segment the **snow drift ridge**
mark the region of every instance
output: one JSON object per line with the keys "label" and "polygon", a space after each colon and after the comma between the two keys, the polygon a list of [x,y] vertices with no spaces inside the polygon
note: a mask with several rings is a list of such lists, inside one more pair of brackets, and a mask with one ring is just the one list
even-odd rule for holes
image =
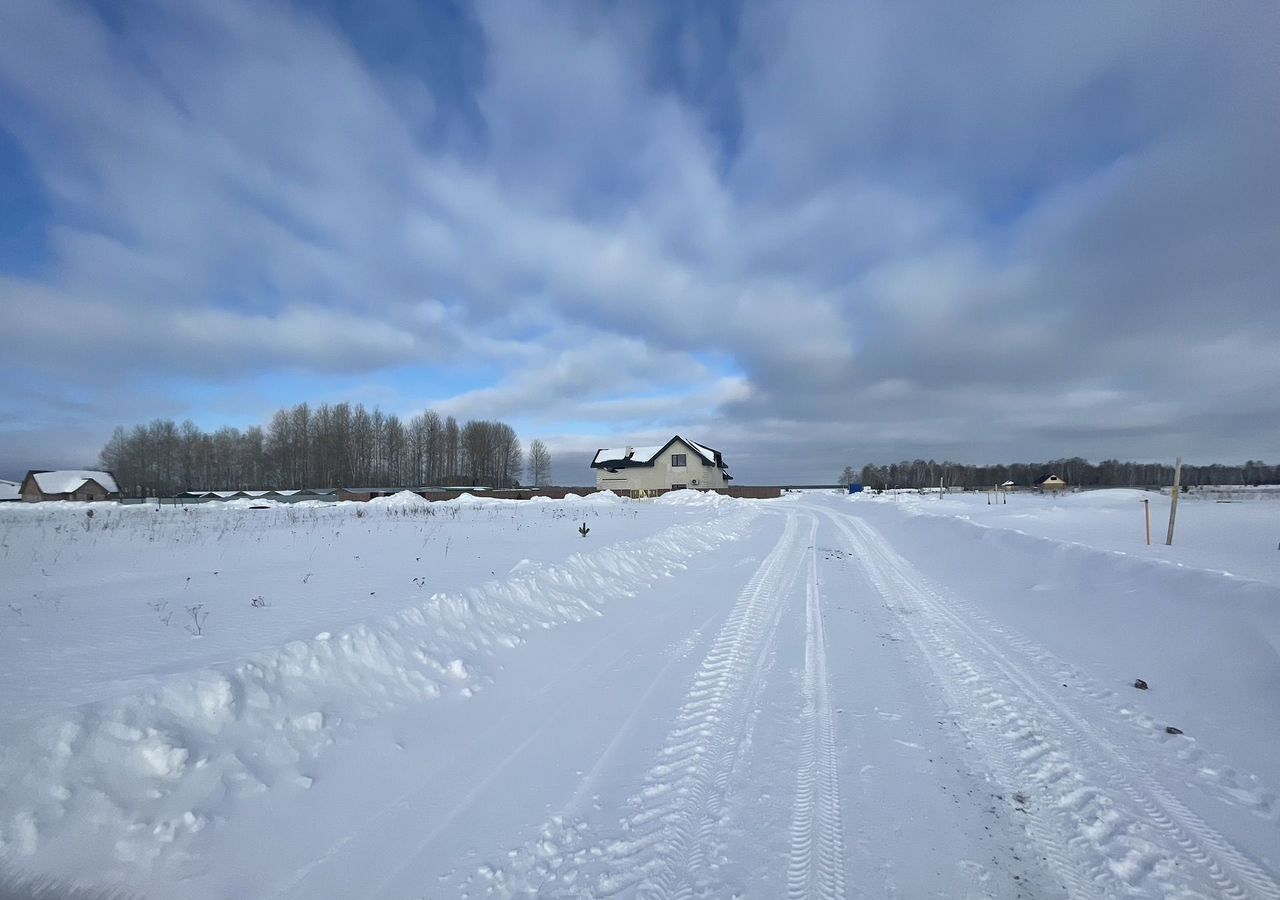
{"label": "snow drift ridge", "polygon": [[217,819],[206,811],[232,797],[258,793],[280,783],[309,788],[306,764],[356,722],[386,710],[430,700],[449,690],[468,694],[479,686],[487,657],[523,642],[525,633],[595,616],[610,601],[630,597],[684,567],[692,557],[743,535],[756,510],[742,503],[703,524],[674,526],[647,538],[574,555],[560,563],[522,566],[506,578],[453,594],[434,594],[424,603],[340,631],[282,645],[228,666],[169,675],[140,693],[92,703],[42,721],[29,734],[10,737],[0,752],[0,848],[0,857],[39,874],[44,860],[55,861],[65,877],[68,858],[97,883],[135,877],[162,855]]}

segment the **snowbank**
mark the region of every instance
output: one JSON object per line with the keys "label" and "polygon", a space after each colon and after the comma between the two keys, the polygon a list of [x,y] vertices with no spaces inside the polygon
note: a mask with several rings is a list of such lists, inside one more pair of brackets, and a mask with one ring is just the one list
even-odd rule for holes
{"label": "snowbank", "polygon": [[688,489],[666,492],[655,499],[655,503],[666,505],[677,506],[711,508],[721,507],[737,503],[736,499],[713,491],[700,491]]}
{"label": "snowbank", "polygon": [[500,505],[507,502],[515,502],[496,497],[474,494],[464,491],[455,498],[435,502],[447,504],[479,506],[485,506]]}
{"label": "snowbank", "polygon": [[570,493],[566,494],[562,502],[567,501],[587,505],[615,505],[624,502],[624,498],[609,489],[584,495]]}
{"label": "snowbank", "polygon": [[367,502],[371,506],[394,508],[415,507],[427,505],[431,502],[420,495],[411,491],[405,490],[390,496],[372,498]]}
{"label": "snowbank", "polygon": [[273,499],[267,498],[238,498],[230,500],[216,502],[202,505],[207,506],[219,507],[229,510],[241,510],[271,508],[276,508],[282,505]]}
{"label": "snowbank", "polygon": [[155,678],[138,692],[77,707],[5,736],[0,757],[0,859],[19,860],[27,871],[114,881],[131,879],[218,819],[234,799],[286,783],[305,789],[312,783],[307,764],[361,719],[451,693],[468,696],[483,685],[491,656],[523,642],[527,633],[598,615],[608,603],[629,597],[686,566],[691,558],[744,533],[755,511],[741,508],[696,524],[674,525],[652,536],[574,555],[560,563],[520,565],[509,577],[456,593],[433,595],[425,603],[335,632],[325,632],[253,654],[243,661]]}

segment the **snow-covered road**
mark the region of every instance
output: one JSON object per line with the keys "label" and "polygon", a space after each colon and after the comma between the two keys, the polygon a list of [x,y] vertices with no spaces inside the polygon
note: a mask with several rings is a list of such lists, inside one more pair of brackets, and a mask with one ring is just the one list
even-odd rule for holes
{"label": "snow-covered road", "polygon": [[[707,507],[699,551],[682,557],[674,545],[698,537],[690,523],[596,551],[533,584],[574,590],[627,548],[642,546],[660,572],[622,565],[586,588],[599,615],[548,617],[518,641],[483,643],[467,664],[485,673],[427,703],[398,698],[362,716],[345,712],[317,743],[280,764],[267,727],[234,749],[259,788],[243,792],[228,773],[190,804],[207,827],[192,829],[114,878],[144,896],[292,898],[1179,897],[1280,898],[1280,835],[1275,792],[1279,767],[1266,744],[1275,737],[1277,701],[1248,686],[1224,706],[1255,713],[1228,733],[1215,728],[1222,713],[1186,697],[1165,699],[1164,669],[1152,662],[1149,693],[1117,678],[1116,652],[1152,660],[1152,646],[1172,642],[1170,667],[1213,668],[1185,642],[1250,630],[1273,648],[1216,664],[1239,673],[1274,667],[1276,589],[1236,584],[1230,615],[1187,613],[1160,630],[1094,639],[1131,621],[1082,600],[1075,623],[1026,608],[1049,594],[1022,583],[1015,550],[997,542],[966,548],[964,564],[985,574],[975,582],[956,576],[938,546],[914,540],[900,510],[826,494]],[[1167,580],[1147,598],[1125,585],[1126,607],[1159,601]],[[58,873],[57,858],[37,849],[41,870]],[[483,619],[488,593],[466,606]],[[1171,712],[1187,734],[1165,732]]]}

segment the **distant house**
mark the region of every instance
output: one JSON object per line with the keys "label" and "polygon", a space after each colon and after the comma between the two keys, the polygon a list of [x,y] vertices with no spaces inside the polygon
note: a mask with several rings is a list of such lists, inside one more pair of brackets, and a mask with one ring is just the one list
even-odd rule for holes
{"label": "distant house", "polygon": [[640,491],[658,491],[690,488],[701,490],[727,487],[731,477],[720,452],[676,435],[663,445],[641,447],[606,448],[597,451],[590,467],[597,470],[597,487],[602,490],[629,493]]}
{"label": "distant house", "polygon": [[33,470],[28,472],[21,484],[20,493],[22,502],[63,501],[92,501],[115,500],[120,498],[119,488],[113,475],[109,472],[78,470],[44,471]]}
{"label": "distant house", "polygon": [[1045,492],[1056,493],[1066,489],[1068,485],[1061,477],[1055,474],[1041,476],[1036,482],[1036,487],[1038,491]]}
{"label": "distant house", "polygon": [[0,502],[7,502],[18,501],[20,498],[20,483],[2,479],[0,479]]}

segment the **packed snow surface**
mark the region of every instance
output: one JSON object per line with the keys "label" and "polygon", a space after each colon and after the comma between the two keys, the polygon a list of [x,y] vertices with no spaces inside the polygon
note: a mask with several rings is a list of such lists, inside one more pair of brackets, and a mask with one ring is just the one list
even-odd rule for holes
{"label": "packed snow surface", "polygon": [[755,502],[684,491],[641,502],[606,495],[535,502],[472,498],[430,503],[403,494],[364,504],[209,504],[186,508],[74,504],[0,506],[0,885],[56,883],[154,898],[1197,897],[1280,898],[1280,582],[1271,574],[1280,502],[1183,503],[1174,547],[1133,542],[1133,492],[1021,497],[988,508],[984,496],[891,499],[809,494]]}

